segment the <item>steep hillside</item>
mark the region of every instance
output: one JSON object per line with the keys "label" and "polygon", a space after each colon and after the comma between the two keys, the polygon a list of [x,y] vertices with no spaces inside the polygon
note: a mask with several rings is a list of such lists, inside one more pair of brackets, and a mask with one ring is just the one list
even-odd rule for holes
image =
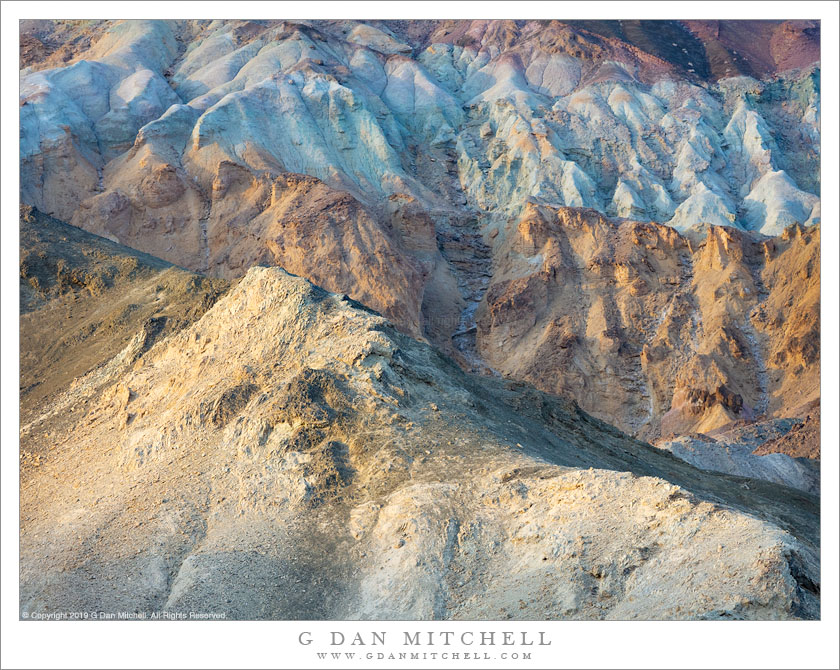
{"label": "steep hillside", "polygon": [[86,374],[128,347],[133,357],[139,356],[158,340],[197,320],[230,285],[227,281],[202,277],[62,223],[28,207],[22,207],[20,221],[20,368],[21,418],[25,422],[31,413],[41,411],[43,402],[66,388],[76,378]]}
{"label": "steep hillside", "polygon": [[572,403],[521,384],[466,374],[435,350],[394,330],[385,320],[340,295],[328,293],[277,268],[254,268],[195,323],[167,336],[136,357],[124,352],[80,379],[22,428],[23,447],[43,456],[23,465],[21,497],[21,609],[27,611],[76,608],[106,611],[216,611],[233,618],[811,618],[819,613],[818,502],[808,494],[758,481],[704,473],[583,413]]}
{"label": "steep hillside", "polygon": [[586,409],[645,439],[719,428],[732,421],[793,416],[793,409],[818,398],[820,123],[819,25],[806,22],[310,21],[38,21],[22,23],[21,165],[23,201],[74,225],[212,277],[240,278],[254,263],[278,265],[384,313],[404,332],[436,344],[468,369],[526,379],[549,391],[570,393]]}
{"label": "steep hillside", "polygon": [[595,211],[530,206],[520,219],[510,222],[503,242],[495,247],[496,269],[477,313],[477,349],[486,363],[506,375],[527,380],[547,390],[567,394],[592,413],[646,439],[692,432],[708,432],[738,420],[753,420],[761,416],[791,417],[804,404],[819,398],[820,228],[793,226],[771,241],[730,227],[711,227],[703,238],[695,242],[660,224],[608,220]]}
{"label": "steep hillside", "polygon": [[107,611],[217,610],[232,618],[786,619],[819,617],[820,293],[821,231],[819,22],[800,21],[677,21],[27,20],[20,23],[21,611],[72,609]]}

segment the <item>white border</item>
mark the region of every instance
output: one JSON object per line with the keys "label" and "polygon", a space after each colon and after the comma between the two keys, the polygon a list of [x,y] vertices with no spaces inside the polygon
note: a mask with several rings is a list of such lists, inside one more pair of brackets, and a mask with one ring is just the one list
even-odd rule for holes
{"label": "white border", "polygon": [[[838,6],[836,2],[379,2],[8,2],[2,3],[2,143],[2,218],[0,254],[2,325],[2,420],[0,438],[2,462],[2,667],[255,667],[346,667],[337,662],[317,662],[311,648],[296,644],[298,633],[364,630],[392,631],[394,639],[405,630],[546,630],[553,645],[535,652],[532,663],[447,661],[411,663],[409,667],[576,667],[677,668],[688,667],[837,668],[838,664],[838,432],[838,341],[838,228],[840,221],[838,202],[838,108]],[[545,623],[344,623],[238,622],[216,623],[56,623],[26,624],[18,621],[18,509],[17,446],[18,255],[17,222],[18,185],[17,20],[36,17],[95,18],[233,18],[256,17],[317,18],[661,18],[805,18],[822,20],[822,203],[823,221],[822,308],[823,455],[822,514],[822,620],[818,622],[668,623],[549,622]],[[397,663],[385,662],[370,667],[404,667]],[[348,667],[368,667],[368,662],[355,660]]]}

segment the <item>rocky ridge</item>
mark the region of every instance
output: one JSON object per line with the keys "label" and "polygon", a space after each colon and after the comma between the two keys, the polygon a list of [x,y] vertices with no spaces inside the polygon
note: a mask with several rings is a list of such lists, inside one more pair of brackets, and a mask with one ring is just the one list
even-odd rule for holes
{"label": "rocky ridge", "polygon": [[[640,618],[813,618],[819,609],[818,509],[820,354],[820,27],[809,22],[257,21],[27,21],[21,23],[21,221],[22,609],[70,600],[82,607],[139,606],[150,611],[212,604],[235,618]],[[394,588],[407,593],[405,604],[391,601]],[[659,447],[637,442],[598,419]]]}
{"label": "rocky ridge", "polygon": [[224,611],[229,618],[811,618],[819,612],[818,501],[810,495],[773,484],[702,472],[662,451],[628,437],[557,396],[546,395],[525,384],[465,374],[450,358],[394,329],[386,320],[342,295],[330,294],[277,268],[256,267],[197,319],[137,352],[131,344],[104,365],[79,378],[22,427],[22,447],[40,456],[21,465],[21,608],[27,611],[64,607],[151,612],[196,609]]}
{"label": "rocky ridge", "polygon": [[20,219],[20,394],[21,421],[25,420],[77,378],[89,373],[128,347],[137,357],[159,340],[196,320],[231,286],[229,281],[199,276],[160,260],[97,237],[56,220],[28,207],[22,207]]}

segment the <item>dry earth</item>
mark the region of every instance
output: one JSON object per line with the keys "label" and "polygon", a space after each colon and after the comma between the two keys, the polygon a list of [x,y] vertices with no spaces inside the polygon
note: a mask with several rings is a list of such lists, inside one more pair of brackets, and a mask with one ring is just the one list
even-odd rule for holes
{"label": "dry earth", "polygon": [[235,618],[813,618],[819,616],[820,134],[819,23],[804,21],[34,21],[21,22],[21,610],[72,606],[109,610],[218,609]]}
{"label": "dry earth", "polygon": [[104,611],[213,610],[235,618],[808,618],[819,614],[818,499],[774,484],[703,472],[584,413],[573,403],[523,384],[463,373],[450,358],[394,329],[384,319],[341,295],[328,293],[279,269],[256,267],[197,319],[159,338],[145,350],[135,339],[105,364],[78,378],[22,427],[22,448],[33,456],[21,465],[21,611],[82,608]]}

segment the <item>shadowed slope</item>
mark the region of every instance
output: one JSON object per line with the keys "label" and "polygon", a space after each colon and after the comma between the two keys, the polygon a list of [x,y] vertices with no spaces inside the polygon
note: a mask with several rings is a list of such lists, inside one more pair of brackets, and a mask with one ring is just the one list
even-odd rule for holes
{"label": "shadowed slope", "polygon": [[584,414],[574,404],[522,385],[468,375],[437,351],[396,331],[382,317],[275,268],[254,268],[196,323],[159,341],[132,362],[120,356],[78,381],[22,430],[24,443],[51,447],[43,461],[26,469],[22,491],[22,608],[63,606],[224,611],[237,618],[494,618],[500,616],[532,618],[811,618],[818,613],[817,502],[811,497],[779,486],[701,472]]}

